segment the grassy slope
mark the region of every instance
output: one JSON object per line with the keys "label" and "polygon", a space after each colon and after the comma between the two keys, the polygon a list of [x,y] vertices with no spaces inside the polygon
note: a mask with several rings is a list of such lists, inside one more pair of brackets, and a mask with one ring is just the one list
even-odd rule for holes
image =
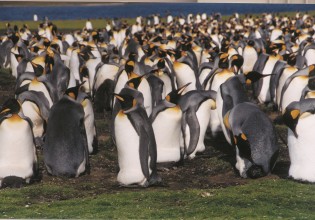
{"label": "grassy slope", "polygon": [[[296,183],[288,180],[253,180],[250,184],[219,189],[202,190],[194,189],[175,191],[170,191],[166,189],[156,188],[144,189],[140,191],[125,191],[117,193],[108,193],[95,196],[85,196],[83,191],[77,191],[67,186],[45,185],[47,184],[35,185],[16,190],[6,189],[0,191],[0,218],[124,218],[181,218],[238,218],[265,218],[269,219],[282,218],[295,218],[300,219],[307,218],[314,219],[315,186],[313,185]],[[77,194],[80,198],[62,200],[62,195],[67,194]],[[60,200],[46,199],[57,193],[61,195]]]}

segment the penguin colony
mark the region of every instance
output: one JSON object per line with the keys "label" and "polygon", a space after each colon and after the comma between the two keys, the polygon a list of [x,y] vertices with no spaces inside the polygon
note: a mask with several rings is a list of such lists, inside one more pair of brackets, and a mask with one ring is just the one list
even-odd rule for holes
{"label": "penguin colony", "polygon": [[271,105],[279,114],[279,119],[288,126],[288,144],[291,163],[289,174],[293,179],[315,182],[315,148],[312,143],[313,125],[315,121],[315,65],[314,20],[311,16],[297,13],[296,17],[276,16],[264,13],[261,17],[246,16],[241,20],[237,13],[224,22],[219,14],[176,17],[168,15],[164,23],[159,16],[153,15],[147,18],[137,17],[135,24],[129,25],[120,19],[114,19],[102,29],[93,29],[91,23],[81,31],[61,33],[53,23],[48,21],[40,24],[37,31],[31,33],[27,26],[12,28],[8,23],[6,35],[1,36],[0,53],[0,64],[2,68],[10,68],[16,80],[15,96],[4,102],[0,109],[0,186],[20,186],[31,181],[38,171],[36,147],[42,148],[45,167],[48,173],[55,176],[76,177],[90,172],[89,155],[96,153],[98,144],[93,110],[99,112],[110,111],[112,115],[111,130],[113,141],[117,147],[119,171],[117,180],[121,186],[140,186],[145,187],[161,183],[162,179],[157,171],[157,164],[170,162],[180,164],[205,150],[204,140],[207,130],[214,138],[223,133],[227,141],[235,151],[236,162],[235,167],[243,178],[258,178],[270,174],[277,160],[279,148],[274,124],[260,108],[261,105]]}

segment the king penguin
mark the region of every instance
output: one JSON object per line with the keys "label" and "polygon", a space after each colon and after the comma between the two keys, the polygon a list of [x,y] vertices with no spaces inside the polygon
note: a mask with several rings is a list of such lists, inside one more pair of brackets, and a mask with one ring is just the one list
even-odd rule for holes
{"label": "king penguin", "polygon": [[225,126],[230,133],[231,140],[230,141],[236,149],[236,160],[237,162],[235,166],[241,177],[246,178],[248,177],[253,178],[258,178],[269,174],[275,165],[278,154],[279,148],[277,144],[276,131],[271,121],[254,103],[244,102],[238,104],[225,114],[224,121]]}
{"label": "king penguin", "polygon": [[37,173],[37,158],[31,121],[23,114],[20,103],[15,99],[8,99],[3,105],[0,111],[0,159],[1,163],[0,170],[0,186],[3,187],[8,186],[17,187],[21,187],[24,182],[30,183],[31,178]]}
{"label": "king penguin", "polygon": [[213,90],[203,91],[194,90],[188,92],[182,96],[179,103],[183,112],[182,129],[184,140],[185,152],[189,159],[193,159],[197,152],[203,152],[205,149],[204,141],[205,135],[209,122],[211,115],[211,110],[215,110],[216,106],[215,102],[217,93]]}
{"label": "king penguin", "polygon": [[49,115],[46,133],[43,153],[45,165],[49,174],[57,176],[72,177],[77,177],[86,171],[89,172],[89,152],[86,131],[84,123],[84,119],[85,113],[82,105],[76,101],[80,85],[78,86],[67,89],[65,95],[55,104],[52,107]]}
{"label": "king penguin", "polygon": [[118,152],[118,161],[120,169],[116,180],[123,186],[127,186],[138,185],[144,187],[161,182],[161,178],[158,176],[156,166],[157,154],[156,143],[153,129],[149,119],[143,106],[143,95],[136,90],[125,88],[119,93],[121,94],[114,94],[118,101],[115,107],[116,111],[116,115],[114,112],[114,124],[115,140]]}
{"label": "king penguin", "polygon": [[38,146],[42,147],[43,145],[43,138],[45,133],[46,125],[48,120],[49,114],[49,103],[47,99],[44,94],[45,93],[34,91],[25,91],[20,94],[19,94],[17,98],[21,104],[21,107],[25,116],[26,116],[32,121],[33,127],[34,128],[32,128],[35,139],[36,146]]}
{"label": "king penguin", "polygon": [[315,152],[315,148],[313,142],[314,135],[315,111],[315,98],[310,98],[299,101],[295,101],[288,105],[285,110],[283,115],[283,119],[284,123],[288,126],[288,144],[290,160],[289,176],[293,178],[293,179],[310,182],[315,182],[315,162],[313,156]]}
{"label": "king penguin", "polygon": [[157,146],[157,163],[170,162],[177,162],[181,159],[183,159],[184,153],[183,144],[181,144],[182,136],[181,126],[182,116],[182,111],[178,103],[180,99],[181,94],[188,85],[182,87],[167,94],[166,98],[158,102],[158,103],[153,109],[150,119],[155,135],[156,142]]}

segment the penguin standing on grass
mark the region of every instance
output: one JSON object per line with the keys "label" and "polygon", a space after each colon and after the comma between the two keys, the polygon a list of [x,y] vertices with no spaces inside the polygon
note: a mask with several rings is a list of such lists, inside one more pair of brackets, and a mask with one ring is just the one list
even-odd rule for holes
{"label": "penguin standing on grass", "polygon": [[141,93],[135,90],[127,88],[125,88],[118,94],[114,94],[118,102],[115,107],[114,120],[114,130],[115,134],[114,136],[118,152],[118,161],[120,170],[117,179],[120,185],[125,186],[138,186],[146,187],[161,182],[161,178],[158,176],[156,167],[157,155],[156,143],[153,129],[145,110],[143,106],[143,97]]}
{"label": "penguin standing on grass", "polygon": [[48,121],[43,153],[45,165],[49,174],[57,176],[72,177],[76,177],[85,172],[89,172],[89,152],[86,132],[84,122],[85,113],[82,104],[76,101],[80,85],[78,86],[67,89],[65,95],[55,104],[51,108]]}
{"label": "penguin standing on grass", "polygon": [[37,173],[37,159],[34,138],[32,131],[32,124],[30,120],[24,116],[19,103],[16,99],[10,99],[5,102],[0,110],[0,187],[21,187],[25,182],[30,183],[31,178]]}

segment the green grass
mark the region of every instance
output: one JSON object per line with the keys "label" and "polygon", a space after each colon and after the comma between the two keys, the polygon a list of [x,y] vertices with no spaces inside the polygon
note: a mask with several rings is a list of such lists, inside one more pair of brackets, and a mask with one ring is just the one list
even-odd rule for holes
{"label": "green grass", "polygon": [[[115,193],[106,193],[94,196],[85,196],[83,191],[78,191],[67,186],[44,185],[35,185],[20,189],[6,189],[0,191],[0,218],[106,218],[137,219],[141,218],[168,219],[172,218],[181,219],[201,218],[248,219],[260,219],[264,218],[269,219],[281,218],[292,219],[314,219],[315,185],[303,184],[287,180],[266,180],[254,180],[250,183],[246,185],[236,186],[220,189],[199,190],[195,189],[172,191],[162,188],[151,188],[138,191],[126,191]],[[68,195],[81,197],[77,198],[62,200]],[[56,193],[60,195],[59,199],[48,199],[56,197]]]}

